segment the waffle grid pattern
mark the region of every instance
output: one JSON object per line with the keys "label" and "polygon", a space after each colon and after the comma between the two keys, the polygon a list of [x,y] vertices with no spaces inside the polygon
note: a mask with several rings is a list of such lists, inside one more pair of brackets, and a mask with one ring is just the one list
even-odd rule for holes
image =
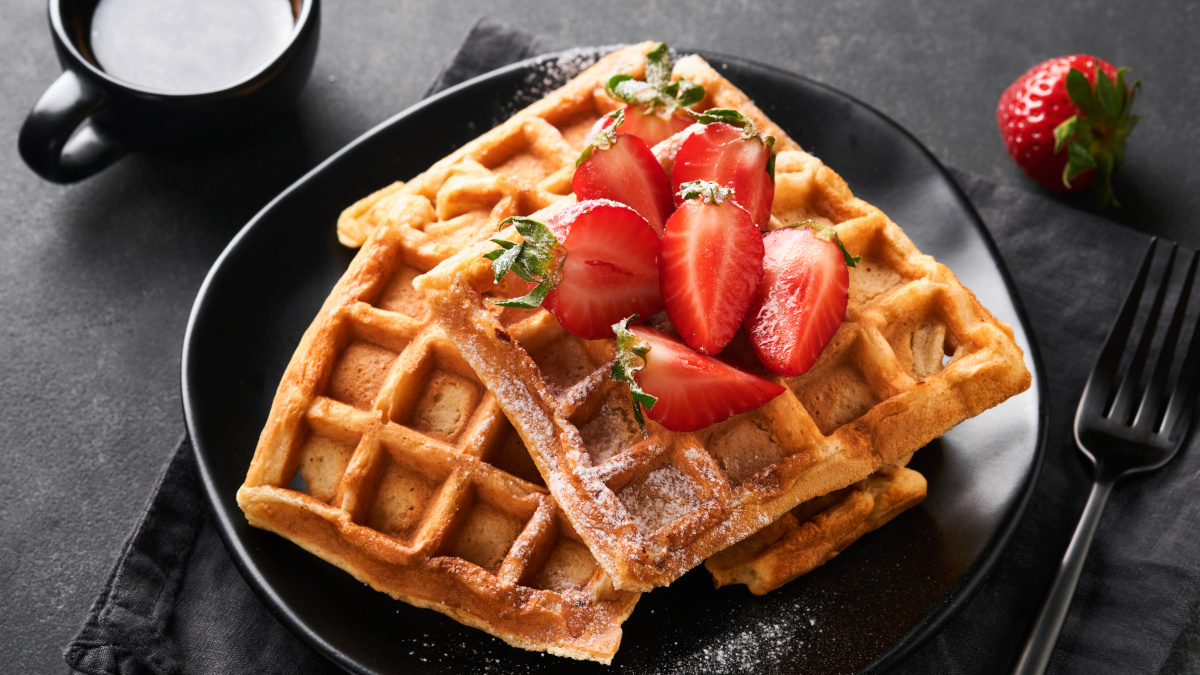
{"label": "waffle grid pattern", "polygon": [[[851,273],[850,303],[845,322],[809,374],[783,381],[789,390],[765,406],[693,434],[672,433],[652,423],[648,439],[629,434],[597,451],[587,443],[589,426],[622,428],[609,412],[628,406],[628,393],[607,380],[612,341],[585,341],[566,335],[544,311],[511,324],[497,320],[485,299],[506,292],[493,286],[490,264],[481,255],[495,245],[485,241],[468,248],[414,282],[430,303],[434,316],[462,349],[463,356],[500,403],[525,440],[548,487],[617,588],[642,591],[668,584],[709,556],[758,531],[800,503],[850,485],[907,456],[958,423],[1027,388],[1030,378],[1009,328],[991,316],[945,267],[918,251],[899,228],[874,207],[854,197],[840,177],[779,132],[772,228],[809,218],[834,226],[850,251],[864,259]],[[680,60],[676,70],[732,100],[746,99],[697,57]],[[749,102],[736,105],[766,128],[773,126]],[[666,166],[671,164],[672,140],[654,148]],[[587,358],[547,360],[546,347]],[[558,201],[532,216],[544,220],[565,203]],[[518,236],[511,228],[500,236],[514,241]]]}
{"label": "waffle grid pattern", "polygon": [[[596,86],[623,62],[635,63],[649,45],[611,55],[587,73],[406,183],[395,183],[348,208],[338,224],[343,242],[365,244],[307,332],[286,370],[238,501],[253,525],[277,532],[378,589],[414,605],[433,608],[523,648],[609,663],[620,642],[620,626],[637,602],[638,593],[616,590],[548,493],[523,444],[498,405],[436,323],[411,281],[466,245],[488,237],[502,218],[531,213],[569,195],[572,170],[586,131],[605,111],[596,108]],[[510,323],[535,313],[507,309],[497,317]]]}
{"label": "waffle grid pattern", "polygon": [[705,565],[718,587],[738,583],[746,585],[753,594],[762,595],[826,563],[863,535],[878,528],[924,499],[927,485],[922,475],[908,468],[888,466],[853,485],[801,504],[753,535],[707,559]]}
{"label": "waffle grid pattern", "polygon": [[[606,379],[612,344],[569,337],[544,310],[499,309],[483,300],[523,293],[522,284],[493,284],[475,249],[509,215],[545,214],[569,202],[573,164],[594,121],[617,106],[602,93],[602,82],[618,68],[640,77],[649,43],[613,53],[572,81],[408,181],[389,186],[349,207],[338,221],[339,239],[362,248],[310,327],[286,370],[238,501],[252,524],[278,533],[393,597],[436,610],[525,648],[609,663],[619,644],[621,627],[642,590],[668,582],[712,552],[758,529],[805,498],[847,485],[883,465],[893,449],[839,438],[857,403],[807,377],[789,383],[791,398],[693,435],[656,431],[643,441],[632,422],[627,391]],[[774,226],[812,217],[837,226],[875,265],[852,275],[852,309],[882,326],[874,335],[836,341],[841,359],[887,351],[891,371],[869,369],[846,381],[880,409],[912,382],[949,380],[942,353],[952,351],[954,369],[969,362],[997,337],[977,325],[979,313],[955,324],[957,295],[944,293],[945,275],[878,212],[851,198],[840,178],[803,152],[736,89],[696,57],[680,60],[675,72],[707,86],[705,106],[738,107],[780,140]],[[917,288],[919,300],[936,320],[905,324],[888,311],[899,288]],[[981,409],[1014,392],[1011,380],[999,391],[961,398],[971,387],[954,387],[953,415]],[[418,279],[445,281],[440,288],[414,289]],[[967,381],[995,376],[985,363]],[[671,141],[655,150],[669,167]],[[807,492],[793,487],[800,475],[816,486]],[[474,326],[466,331],[453,320],[456,311]],[[821,398],[835,397],[836,405],[810,405]],[[945,430],[920,435],[923,443]],[[841,472],[827,469],[833,456]]]}

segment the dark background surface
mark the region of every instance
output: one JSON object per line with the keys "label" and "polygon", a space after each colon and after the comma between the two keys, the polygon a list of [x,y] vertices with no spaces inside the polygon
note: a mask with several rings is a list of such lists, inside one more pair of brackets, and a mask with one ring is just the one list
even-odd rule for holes
{"label": "dark background surface", "polygon": [[[0,202],[0,516],[0,662],[8,673],[62,672],[61,649],[76,631],[183,428],[179,391],[179,357],[188,310],[206,271],[230,238],[271,197],[346,142],[417,100],[482,11],[470,2],[325,1],[321,45],[312,79],[295,110],[250,135],[191,157],[129,156],[93,179],[71,186],[49,185],[24,167],[16,152],[16,134],[27,111],[59,73],[41,0],[5,0],[0,11]],[[945,163],[1011,186],[1037,191],[1007,158],[994,125],[995,101],[1008,83],[1038,60],[1074,52],[1090,52],[1130,69],[1145,84],[1136,107],[1142,118],[1116,189],[1126,208],[1106,215],[1137,229],[1200,246],[1200,192],[1194,189],[1193,157],[1200,156],[1200,134],[1194,122],[1200,106],[1200,71],[1195,67],[1200,10],[1195,3],[1007,3],[812,1],[776,7],[755,3],[591,3],[563,6],[517,0],[489,5],[489,16],[583,46],[660,39],[680,48],[700,48],[756,60],[815,78],[872,104],[912,131]],[[1069,201],[1088,210],[1086,198]]]}

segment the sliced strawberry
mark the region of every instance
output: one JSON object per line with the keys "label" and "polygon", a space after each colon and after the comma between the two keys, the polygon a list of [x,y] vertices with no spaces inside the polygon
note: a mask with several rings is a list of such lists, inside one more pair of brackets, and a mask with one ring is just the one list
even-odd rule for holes
{"label": "sliced strawberry", "polygon": [[640,138],[649,146],[653,146],[692,125],[693,121],[689,117],[676,113],[645,112],[641,109],[633,106],[629,106],[624,109],[625,117],[625,124],[618,130],[618,134],[629,134]]}
{"label": "sliced strawberry", "polygon": [[656,158],[640,137],[618,133],[628,122],[623,124],[619,121],[624,115],[618,115],[616,119],[618,135],[614,135],[611,128],[598,135],[584,152],[576,168],[572,183],[573,190],[578,200],[609,199],[630,206],[645,218],[657,234],[661,235],[665,223],[673,208],[669,179]]}
{"label": "sliced strawberry", "polygon": [[529,308],[543,306],[557,318],[564,329],[577,336],[589,339],[612,337],[612,323],[633,313],[653,314],[663,308],[658,279],[658,238],[645,219],[628,206],[610,200],[590,200],[575,204],[558,212],[545,224],[526,218],[508,218],[501,225],[514,222],[525,241],[518,244],[493,239],[501,248],[484,255],[493,261],[493,269],[497,282],[510,270],[530,283],[530,293],[520,298],[493,302],[503,306]]}
{"label": "sliced strawberry", "polygon": [[679,148],[672,171],[672,187],[676,195],[676,205],[682,203],[677,191],[683,184],[699,180],[712,181],[733,190],[733,198],[749,212],[760,229],[765,229],[769,221],[774,192],[773,168],[774,164],[773,137],[760,135],[750,120],[736,111],[722,109],[709,111],[695,116],[705,127],[686,138]]}
{"label": "sliced strawberry", "polygon": [[676,337],[651,328],[638,326],[627,327],[627,320],[613,326],[618,338],[618,356],[613,368],[613,378],[629,382],[633,396],[635,417],[642,424],[639,404],[645,407],[647,415],[672,431],[695,431],[761,406],[785,390],[782,385],[738,369],[713,357],[698,354]]}
{"label": "sliced strawberry", "polygon": [[759,289],[746,317],[745,328],[761,363],[771,372],[786,377],[801,375],[809,370],[843,322],[848,301],[848,266],[854,266],[859,259],[848,254],[833,229],[809,223],[806,227],[789,227],[768,232],[763,238],[766,251],[763,261],[764,274]]}
{"label": "sliced strawberry", "polygon": [[728,191],[709,182],[686,185],[684,192],[691,197],[669,218],[661,241],[660,278],[663,299],[668,317],[676,330],[687,344],[702,353],[715,354],[722,350],[740,327],[762,279],[763,242],[761,234],[747,211],[728,197]]}
{"label": "sliced strawberry", "polygon": [[[625,134],[635,136],[641,139],[650,147],[691,126],[694,122],[690,117],[680,112],[668,113],[658,110],[647,111],[641,107],[631,105],[619,110],[623,118],[623,123],[615,130],[615,134]],[[610,113],[597,121],[587,134],[589,145],[595,137],[614,126],[614,113]]]}

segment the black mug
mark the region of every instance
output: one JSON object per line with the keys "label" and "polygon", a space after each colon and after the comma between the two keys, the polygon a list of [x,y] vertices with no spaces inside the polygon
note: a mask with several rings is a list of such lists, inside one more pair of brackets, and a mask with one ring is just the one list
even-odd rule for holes
{"label": "black mug", "polygon": [[295,24],[286,42],[253,73],[221,87],[199,92],[175,93],[144,87],[111,76],[99,66],[89,44],[92,16],[98,0],[49,0],[49,19],[56,52],[64,71],[33,107],[20,130],[19,151],[26,163],[39,175],[54,182],[67,183],[91,176],[131,150],[185,147],[206,143],[251,121],[279,111],[294,102],[311,73],[318,40],[319,0],[290,0]]}

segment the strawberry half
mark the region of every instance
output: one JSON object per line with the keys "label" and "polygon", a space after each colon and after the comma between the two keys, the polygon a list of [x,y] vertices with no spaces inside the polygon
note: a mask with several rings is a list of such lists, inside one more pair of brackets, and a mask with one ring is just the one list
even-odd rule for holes
{"label": "strawberry half", "polygon": [[763,240],[749,213],[729,197],[729,191],[710,182],[697,182],[684,185],[681,191],[687,199],[670,217],[661,240],[660,265],[660,284],[667,315],[675,329],[687,344],[702,353],[717,354],[723,349],[741,325],[762,278]]}
{"label": "strawberry half", "polygon": [[760,361],[770,372],[786,377],[798,376],[808,371],[843,322],[848,302],[849,267],[855,266],[860,259],[847,252],[833,229],[810,222],[768,232],[763,238],[765,252],[761,285],[746,317],[745,329]]}
{"label": "strawberry half", "polygon": [[751,120],[736,110],[714,109],[692,116],[706,127],[687,137],[680,146],[672,170],[672,184],[677,207],[682,201],[677,192],[683,184],[700,180],[711,181],[733,191],[733,198],[751,214],[754,223],[761,229],[765,229],[769,221],[774,192],[774,137],[761,135]]}
{"label": "strawberry half", "polygon": [[647,144],[640,137],[619,133],[629,121],[621,110],[605,118],[614,122],[595,137],[579,158],[572,182],[573,190],[578,200],[608,199],[628,205],[644,217],[657,234],[661,235],[665,223],[673,208],[669,179]]}
{"label": "strawberry half", "polygon": [[566,331],[587,339],[612,337],[612,323],[632,313],[654,314],[663,308],[658,279],[658,238],[645,219],[628,206],[608,200],[591,200],[574,204],[553,215],[546,224],[527,218],[511,217],[500,224],[514,223],[524,240],[520,243],[492,240],[501,247],[484,255],[493,262],[493,271],[497,283],[509,270],[530,283],[530,293],[523,297],[492,302],[505,307],[532,308],[542,306],[555,316]]}
{"label": "strawberry half", "polygon": [[[705,94],[704,88],[685,79],[670,80],[671,64],[669,50],[665,44],[660,43],[646,55],[645,81],[634,80],[630,75],[615,75],[606,82],[606,92],[611,98],[623,101],[629,105],[623,110],[627,124],[617,133],[634,135],[640,138],[649,146],[653,146],[692,124],[685,110],[703,99]],[[593,134],[601,130],[599,126],[593,129]]]}
{"label": "strawberry half", "polygon": [[626,134],[638,137],[651,147],[692,125],[693,121],[685,115],[677,112],[669,113],[650,111],[634,106],[628,106],[624,109],[625,123],[622,128],[618,130],[617,134]]}
{"label": "strawberry half", "polygon": [[640,407],[645,407],[647,415],[669,430],[685,432],[695,431],[724,420],[731,416],[758,408],[786,390],[782,385],[738,369],[718,359],[695,352],[678,338],[651,328],[638,326],[629,327],[627,318],[612,327],[617,336],[618,355],[611,372],[613,379],[628,382],[633,396],[633,411],[642,432],[646,434]]}

